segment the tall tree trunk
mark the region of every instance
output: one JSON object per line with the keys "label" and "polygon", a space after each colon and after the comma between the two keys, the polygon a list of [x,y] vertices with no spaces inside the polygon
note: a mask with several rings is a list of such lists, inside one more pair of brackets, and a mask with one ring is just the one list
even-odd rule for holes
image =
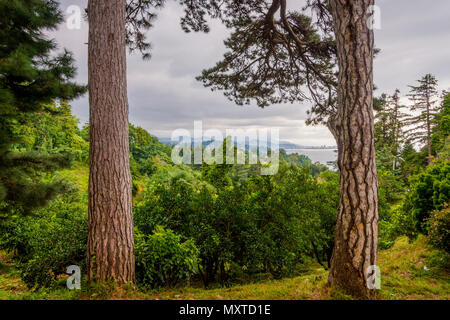
{"label": "tall tree trunk", "polygon": [[430,94],[429,89],[427,86],[426,93],[426,117],[427,137],[427,144],[428,160],[428,164],[431,164],[432,162],[432,158],[431,139],[431,135],[430,106]]}
{"label": "tall tree trunk", "polygon": [[89,213],[89,229],[87,255],[88,278],[100,281],[113,280],[120,284],[134,281],[135,275],[134,244],[132,208],[131,178],[129,164],[128,109],[126,77],[125,16],[125,0],[90,0],[88,5],[89,27],[89,63],[90,141]]}
{"label": "tall tree trunk", "polygon": [[338,163],[340,171],[340,206],[337,221],[334,247],[329,276],[329,284],[343,289],[352,295],[363,296],[368,295],[367,278],[372,275],[367,273],[368,266],[376,265],[377,254],[378,208],[377,175],[375,159],[373,101],[373,56],[374,38],[373,31],[368,26],[367,22],[370,16],[368,12],[369,6],[374,5],[374,0],[332,0],[331,5],[335,31],[338,56],[339,71],[338,88],[338,113],[334,119],[335,123],[331,126],[338,145]]}

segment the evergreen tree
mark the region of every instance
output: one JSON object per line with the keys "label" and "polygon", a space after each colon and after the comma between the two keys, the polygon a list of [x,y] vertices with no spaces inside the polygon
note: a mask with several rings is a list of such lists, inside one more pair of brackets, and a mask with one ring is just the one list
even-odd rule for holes
{"label": "evergreen tree", "polygon": [[[300,12],[289,12],[287,0],[258,1],[212,0],[197,1],[179,0],[185,7],[186,16],[180,21],[185,31],[209,31],[207,15],[217,18],[234,31],[225,44],[229,51],[215,67],[205,71],[199,79],[212,89],[223,89],[228,97],[241,104],[254,100],[262,107],[275,103],[309,100],[313,102],[310,123],[327,123],[338,144],[338,161],[341,177],[341,197],[335,244],[329,279],[330,283],[357,295],[367,295],[368,266],[376,265],[378,224],[378,199],[374,139],[373,95],[373,58],[375,53],[373,31],[366,22],[372,18],[370,10],[375,0],[334,1],[308,0],[305,10],[311,9],[317,13],[317,21]],[[125,83],[126,70],[114,74],[101,60],[103,53],[120,66],[125,64],[123,52],[127,42],[137,40],[137,48],[144,52],[148,46],[141,33],[152,25],[150,8],[164,5],[165,1],[132,1],[121,14],[126,1],[113,0],[111,5],[103,1],[89,1],[90,40],[90,75],[99,80],[97,88],[90,80],[90,99],[97,104],[91,107],[99,121],[100,128],[109,121],[120,121],[118,141],[124,138],[128,128],[123,125],[127,114],[126,87],[104,85],[102,78],[122,77],[119,83]],[[130,224],[131,201],[106,193],[100,204],[101,195],[90,196],[90,214],[93,207],[104,208],[95,213],[98,231],[108,228],[100,213],[106,212],[124,220],[121,226]],[[124,268],[118,273],[109,265],[106,257],[115,255],[117,243],[130,245],[133,241],[115,241],[122,236],[116,229],[106,231],[114,241],[112,245],[89,249],[91,256],[101,256],[99,278],[131,279],[132,269]],[[105,170],[106,185],[120,185],[127,194],[131,186],[127,181],[128,173],[121,169],[124,174],[119,179],[111,175],[115,170]],[[95,99],[113,94],[122,101],[114,103],[114,108],[98,107],[101,103]],[[94,126],[91,116],[91,148],[94,141],[100,145],[111,138],[93,140]],[[123,42],[119,35],[128,28],[136,37],[127,36]],[[94,157],[104,153],[101,147],[97,150],[91,149],[91,164]],[[114,203],[121,203],[124,210],[110,210]],[[103,231],[92,237],[91,244],[105,235]],[[121,148],[113,157],[123,157],[125,148]],[[123,160],[121,168],[128,165],[128,160]],[[120,20],[126,15],[127,26]],[[355,236],[358,244],[350,243]],[[90,236],[95,233],[90,226]],[[126,259],[131,251],[127,248]],[[103,40],[111,38],[110,44]]]}
{"label": "evergreen tree", "polygon": [[75,75],[71,54],[67,52],[57,56],[50,56],[56,46],[54,41],[47,39],[43,33],[47,30],[55,29],[58,23],[62,21],[62,16],[55,1],[35,0],[0,0],[0,69],[0,200],[5,208],[9,204],[21,212],[28,212],[35,207],[42,206],[58,192],[64,190],[64,184],[59,182],[43,182],[42,173],[49,172],[68,164],[68,155],[56,154],[50,155],[35,151],[22,152],[14,149],[14,144],[21,143],[20,138],[15,129],[21,122],[26,114],[41,112],[54,112],[47,107],[56,99],[70,100],[84,93],[85,88],[70,81]]}
{"label": "evergreen tree", "polygon": [[431,140],[432,146],[432,151],[436,153],[438,157],[444,160],[450,160],[450,93],[444,91],[442,95],[441,111],[436,115],[436,125],[433,131]]}
{"label": "evergreen tree", "polygon": [[399,154],[401,145],[403,137],[403,122],[402,122],[407,115],[401,111],[406,107],[400,104],[400,90],[396,89],[394,93],[390,98],[386,106],[385,112],[388,114],[389,132],[391,143],[391,150],[395,156]]}
{"label": "evergreen tree", "polygon": [[432,153],[431,138],[432,132],[436,124],[436,116],[440,110],[439,105],[436,105],[437,100],[436,99],[438,82],[434,76],[430,74],[427,74],[418,81],[418,86],[410,86],[410,100],[414,103],[410,110],[418,114],[407,119],[406,120],[406,124],[412,128],[406,131],[412,141],[424,143],[427,148],[428,156],[428,162],[431,163],[433,154]]}
{"label": "evergreen tree", "polygon": [[375,128],[375,143],[377,152],[381,152],[388,155],[389,161],[394,171],[398,168],[400,158],[401,146],[404,136],[403,128],[404,124],[404,119],[408,115],[401,110],[406,107],[400,104],[400,92],[397,88],[392,96],[388,96],[384,94],[379,98],[378,111],[375,117],[376,121]]}
{"label": "evergreen tree", "polygon": [[[312,101],[309,123],[326,123],[337,141],[338,149],[338,164],[340,171],[340,205],[336,228],[335,244],[328,283],[343,288],[348,294],[367,295],[368,266],[376,265],[378,224],[378,195],[374,140],[373,89],[373,57],[375,53],[373,31],[366,22],[371,19],[370,9],[374,0],[331,1],[309,0],[303,12],[288,11],[288,0],[256,1],[252,0],[240,1],[231,0],[223,1],[188,1],[187,17],[182,21],[189,31],[207,30],[205,15],[209,14],[220,19],[234,31],[225,43],[228,51],[214,67],[204,71],[199,79],[209,88],[224,90],[225,95],[239,104],[249,103],[253,99],[261,107],[283,102]],[[316,13],[317,20],[310,17],[309,9]]]}
{"label": "evergreen tree", "polygon": [[126,81],[126,25],[124,17],[126,16],[126,0],[95,0],[89,1],[88,8],[89,29],[88,60],[90,119],[89,125],[90,147],[89,206],[87,256],[87,271],[90,280],[106,281],[111,280],[123,284],[135,281],[135,264],[132,207],[132,186],[129,156],[130,152],[129,141],[128,102]]}

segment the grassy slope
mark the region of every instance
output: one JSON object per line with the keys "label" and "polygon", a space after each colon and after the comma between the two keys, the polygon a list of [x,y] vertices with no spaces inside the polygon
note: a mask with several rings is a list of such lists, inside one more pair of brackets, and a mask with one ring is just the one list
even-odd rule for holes
{"label": "grassy slope", "polygon": [[[253,299],[257,300],[266,299],[345,299],[350,298],[340,293],[326,288],[327,271],[320,269],[311,270],[307,275],[281,280],[267,280],[252,284],[241,285],[228,288],[205,290],[197,288],[183,288],[159,291],[154,293],[143,293],[134,289],[124,290],[114,290],[101,288],[71,292],[66,289],[44,290],[33,292],[27,289],[20,280],[19,276],[8,255],[3,252],[0,256],[0,299],[95,299],[99,298],[122,299]],[[442,253],[428,247],[425,238],[421,237],[410,244],[406,238],[400,238],[392,248],[379,253],[379,264],[382,276],[381,289],[376,295],[375,299],[450,299],[450,272],[441,267],[444,257]]]}
{"label": "grassy slope", "polygon": [[89,168],[87,164],[83,164],[79,163],[74,168],[70,168],[58,171],[56,174],[57,177],[63,178],[74,183],[76,185],[77,185],[82,193],[87,193],[88,189],[89,177]]}

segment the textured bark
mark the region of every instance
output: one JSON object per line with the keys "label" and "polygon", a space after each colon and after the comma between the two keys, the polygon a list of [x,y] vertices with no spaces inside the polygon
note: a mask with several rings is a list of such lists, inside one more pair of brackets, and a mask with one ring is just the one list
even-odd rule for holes
{"label": "textured bark", "polygon": [[90,141],[89,213],[89,229],[87,255],[88,278],[100,281],[113,280],[120,284],[134,281],[134,271],[135,267],[132,210],[131,178],[129,164],[128,109],[126,77],[125,16],[125,0],[90,0],[88,5],[89,27],[89,63]]}
{"label": "textured bark", "polygon": [[367,22],[369,18],[368,10],[369,6],[374,4],[374,0],[332,0],[331,5],[337,45],[339,70],[338,89],[338,113],[332,118],[329,126],[336,138],[338,146],[338,163],[340,171],[340,206],[337,221],[334,247],[329,276],[329,284],[340,287],[352,295],[363,296],[368,295],[367,279],[370,275],[366,271],[369,266],[376,265],[377,254],[378,210],[377,175],[375,159],[373,101],[373,54],[374,40],[373,31],[368,28]]}

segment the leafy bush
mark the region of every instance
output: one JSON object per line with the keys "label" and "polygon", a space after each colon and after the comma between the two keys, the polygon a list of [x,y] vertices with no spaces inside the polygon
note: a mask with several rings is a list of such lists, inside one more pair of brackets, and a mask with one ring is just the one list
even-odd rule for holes
{"label": "leafy bush", "polygon": [[394,245],[397,238],[401,236],[407,236],[411,240],[415,239],[418,235],[417,222],[416,218],[413,213],[410,199],[408,194],[404,200],[402,206],[397,207],[392,210],[391,215],[387,218],[379,221],[379,249],[387,249]]}
{"label": "leafy bush", "polygon": [[21,278],[30,286],[49,286],[53,284],[59,274],[64,274],[68,266],[73,265],[77,265],[84,271],[86,255],[87,231],[87,212],[83,205],[77,203],[68,206],[61,201],[51,205],[49,209],[58,212],[53,215],[37,221],[31,224],[27,236],[30,248],[30,260],[23,262],[19,265],[21,269]]}
{"label": "leafy bush", "polygon": [[320,183],[311,176],[309,167],[282,164],[278,173],[273,176],[252,175],[247,179],[241,179],[232,166],[228,165],[202,166],[200,176],[190,169],[160,168],[151,178],[146,188],[145,197],[135,205],[134,219],[137,229],[144,234],[151,235],[157,224],[172,230],[184,240],[192,238],[199,251],[199,266],[198,271],[206,287],[217,280],[223,285],[227,285],[242,272],[249,274],[268,272],[278,278],[291,273],[304,257],[309,256],[326,265],[330,259],[334,240],[334,230],[339,198],[339,178],[336,173],[324,172],[320,175]]}
{"label": "leafy bush", "polygon": [[162,168],[154,174],[145,189],[145,198],[141,201],[136,202],[134,209],[134,222],[136,227],[145,234],[151,234],[155,229],[158,224],[175,231],[177,234],[188,235],[189,224],[187,222],[189,217],[192,213],[189,206],[195,193],[196,188],[200,182],[193,175],[186,171],[176,168],[169,170]]}
{"label": "leafy bush", "polygon": [[414,214],[417,220],[417,226],[420,231],[427,231],[423,228],[423,224],[430,215],[432,211],[443,209],[445,203],[449,202],[450,198],[450,162],[444,162],[429,168],[422,173],[412,179],[411,202],[413,214]]}
{"label": "leafy bush", "polygon": [[339,174],[331,171],[326,171],[320,174],[317,191],[312,191],[310,197],[310,203],[312,204],[311,211],[314,215],[314,225],[306,225],[303,229],[307,231],[310,235],[304,239],[311,243],[311,252],[308,254],[315,257],[318,263],[322,265],[326,269],[330,268],[332,252],[334,245],[336,223],[339,205],[340,196],[339,191]]}
{"label": "leafy bush", "polygon": [[427,222],[428,233],[430,242],[434,247],[444,250],[450,254],[450,208],[448,205],[442,210],[433,212]]}
{"label": "leafy bush", "polygon": [[378,248],[382,250],[385,250],[391,248],[395,243],[397,236],[394,232],[393,229],[394,229],[394,225],[390,222],[385,220],[379,220],[378,229]]}
{"label": "leafy bush", "polygon": [[54,285],[58,276],[65,273],[68,266],[77,265],[83,270],[85,266],[87,234],[87,205],[75,195],[62,196],[51,202],[48,208],[40,209],[33,215],[24,217],[19,215],[10,218],[1,226],[0,243],[1,248],[14,252],[23,281],[30,287],[46,287]]}
{"label": "leafy bush", "polygon": [[196,268],[198,260],[198,250],[191,239],[181,243],[181,237],[170,230],[157,225],[155,232],[151,235],[147,235],[137,232],[135,239],[136,271],[137,284],[146,289],[162,287],[163,286],[173,286],[180,282],[189,280],[196,272]]}

